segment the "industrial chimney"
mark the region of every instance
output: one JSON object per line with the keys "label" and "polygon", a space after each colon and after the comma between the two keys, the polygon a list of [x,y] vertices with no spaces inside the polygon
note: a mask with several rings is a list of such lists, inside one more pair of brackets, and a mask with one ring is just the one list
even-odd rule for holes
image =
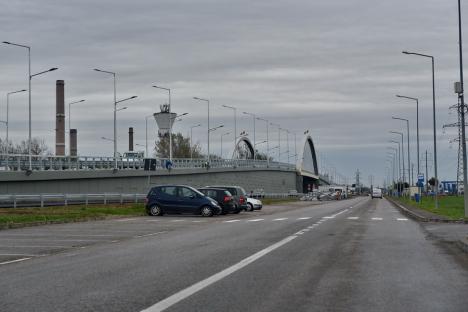
{"label": "industrial chimney", "polygon": [[77,156],[77,129],[70,129],[70,156]]}
{"label": "industrial chimney", "polygon": [[65,122],[64,99],[64,80],[57,80],[56,83],[56,128],[55,126],[56,134],[56,156],[65,156]]}
{"label": "industrial chimney", "polygon": [[129,127],[129,151],[133,151],[134,150],[133,145],[133,136],[134,132],[133,131],[133,127]]}

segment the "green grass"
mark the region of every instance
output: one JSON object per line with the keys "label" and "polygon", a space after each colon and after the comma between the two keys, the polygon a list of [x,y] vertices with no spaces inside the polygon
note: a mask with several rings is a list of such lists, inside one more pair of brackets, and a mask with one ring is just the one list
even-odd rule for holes
{"label": "green grass", "polygon": [[434,199],[431,197],[423,197],[422,202],[419,204],[414,201],[407,198],[395,198],[402,202],[411,206],[425,210],[438,215],[446,217],[450,219],[464,219],[464,201],[463,196],[439,196],[439,208],[435,209]]}
{"label": "green grass", "polygon": [[298,198],[294,197],[290,198],[263,198],[259,200],[261,200],[263,205],[268,205],[285,203],[298,201]]}
{"label": "green grass", "polygon": [[4,208],[0,209],[0,227],[10,227],[15,225],[26,224],[58,222],[68,222],[88,220],[99,219],[103,219],[110,216],[138,216],[146,214],[143,204],[135,204],[133,205],[123,205],[119,206],[111,205],[81,206],[69,206],[37,208]]}

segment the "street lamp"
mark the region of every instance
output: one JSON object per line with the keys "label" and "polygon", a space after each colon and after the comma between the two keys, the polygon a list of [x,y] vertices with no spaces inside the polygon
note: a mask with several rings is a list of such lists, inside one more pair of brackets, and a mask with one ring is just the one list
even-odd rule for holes
{"label": "street lamp", "polygon": [[267,168],[269,165],[269,121],[265,119],[258,117],[255,119],[265,121],[266,123],[266,130],[267,138],[266,136],[267,150]]}
{"label": "street lamp", "polygon": [[193,99],[206,102],[207,104],[207,152],[208,150],[207,161],[209,165],[210,159],[210,119],[209,115],[210,101],[207,99],[205,99],[197,97],[193,97]]}
{"label": "street lamp", "polygon": [[[69,103],[69,108],[68,112],[69,116],[68,121],[69,119],[69,142],[71,142],[71,131],[70,132],[71,128],[71,105],[83,102],[85,101],[83,98],[82,100],[76,101]],[[70,144],[70,156],[71,154],[71,143]]]}
{"label": "street lamp", "polygon": [[389,131],[390,133],[397,134],[401,136],[401,153],[402,159],[401,157],[402,162],[403,176],[403,182],[405,182],[405,168],[404,151],[404,136],[402,132],[393,131]]}
{"label": "street lamp", "polygon": [[113,139],[114,145],[114,170],[117,170],[117,131],[116,126],[117,128],[116,121],[116,114],[117,110],[116,108],[117,104],[116,93],[116,73],[95,68],[94,70],[98,72],[109,74],[113,76],[114,97],[114,116],[113,120],[114,134],[114,141]]}
{"label": "street lamp", "polygon": [[290,158],[289,141],[289,132],[290,134],[289,130],[288,130],[284,128],[280,128],[280,130],[282,130],[286,132],[287,138],[287,151],[284,153],[287,153],[287,161],[289,165],[290,162]]}
{"label": "street lamp", "polygon": [[149,157],[148,152],[148,118],[152,118],[154,116],[152,115],[147,115],[149,116],[145,116],[145,145],[146,155],[147,159]]}
{"label": "street lamp", "polygon": [[193,157],[193,153],[192,140],[193,128],[199,127],[202,125],[200,124],[196,124],[198,125],[191,126],[190,129],[190,158],[192,163]]}
{"label": "street lamp", "polygon": [[220,152],[221,156],[221,159],[223,159],[223,136],[231,134],[229,133],[231,132],[227,132],[225,133],[220,136],[221,142],[221,146],[220,151],[221,153]]}
{"label": "street lamp", "polygon": [[[434,163],[435,185],[436,183],[435,192],[435,208],[438,209],[438,194],[439,184],[437,172],[437,156],[436,133],[436,120],[435,97],[435,79],[434,60],[434,56],[423,54],[405,51],[401,52],[404,54],[410,55],[414,55],[429,58],[431,59],[432,69],[432,85],[433,93],[432,91],[433,99],[433,133],[434,155]],[[461,104],[464,105],[464,103]],[[460,43],[461,45],[461,40]]]}
{"label": "street lamp", "polygon": [[401,167],[400,150],[400,142],[392,140],[391,140],[388,142],[398,144],[398,149],[389,147],[391,148],[391,149],[396,151],[398,154],[398,178],[400,182],[402,182],[401,173]]}
{"label": "street lamp", "polygon": [[[411,166],[410,155],[410,143],[409,124],[409,120],[404,118],[396,117],[392,116],[392,119],[397,120],[406,121],[407,125],[407,147],[408,165],[408,173],[409,181],[410,185],[412,185],[411,180],[412,178],[410,166]],[[413,179],[413,184],[414,182],[414,177]]]}
{"label": "street lamp", "polygon": [[6,163],[7,170],[9,170],[9,156],[8,158],[9,150],[9,96],[12,94],[14,94],[27,91],[26,89],[23,89],[21,90],[10,92],[7,93],[7,98],[6,117],[6,152],[7,156]]}
{"label": "street lamp", "polygon": [[59,68],[52,68],[48,70],[37,73],[32,75],[31,72],[31,47],[29,46],[14,43],[6,41],[3,41],[4,44],[6,44],[20,47],[25,48],[28,50],[28,65],[29,89],[28,87],[29,95],[29,126],[28,145],[29,167],[29,172],[32,172],[32,158],[31,149],[32,137],[31,132],[32,134],[31,125],[31,81],[34,76],[37,76],[48,72],[57,70]]}
{"label": "street lamp", "polygon": [[402,98],[408,99],[416,101],[417,114],[416,119],[417,140],[417,166],[418,176],[420,173],[420,163],[419,156],[420,158],[419,145],[419,103],[418,98],[411,97],[407,96],[400,95],[396,95],[397,97]]}
{"label": "street lamp", "polygon": [[232,106],[224,105],[221,106],[230,109],[232,109],[234,113],[234,146],[233,153],[234,153],[236,149],[237,139],[237,108]]}
{"label": "street lamp", "polygon": [[[171,113],[171,89],[154,85],[151,87],[168,91],[168,105],[169,113]],[[173,120],[171,120],[170,125],[169,145],[169,159],[172,163],[172,126]]]}
{"label": "street lamp", "polygon": [[280,138],[281,138],[280,134],[281,130],[281,126],[279,124],[271,123],[270,124],[270,125],[277,126],[278,128],[278,163],[280,162],[280,158],[281,152],[280,153],[281,146],[281,142]]}
{"label": "street lamp", "polygon": [[[253,117],[253,139],[254,147],[255,147],[256,143],[255,145],[256,137],[256,129],[255,125],[256,115],[251,113],[245,112],[244,110],[243,114],[249,115]],[[256,158],[256,149],[254,148],[254,162]]]}

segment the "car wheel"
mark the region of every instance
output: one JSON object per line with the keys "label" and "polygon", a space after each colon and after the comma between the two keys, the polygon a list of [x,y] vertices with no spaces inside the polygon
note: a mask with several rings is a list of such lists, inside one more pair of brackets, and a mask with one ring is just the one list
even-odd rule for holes
{"label": "car wheel", "polygon": [[250,211],[254,211],[254,208],[252,204],[250,203],[247,204],[249,209],[247,210]]}
{"label": "car wheel", "polygon": [[163,214],[163,212],[160,206],[155,204],[156,205],[152,205],[149,210],[149,215],[154,216],[162,216]]}
{"label": "car wheel", "polygon": [[201,215],[204,217],[209,217],[213,216],[213,209],[209,206],[205,206],[201,208]]}

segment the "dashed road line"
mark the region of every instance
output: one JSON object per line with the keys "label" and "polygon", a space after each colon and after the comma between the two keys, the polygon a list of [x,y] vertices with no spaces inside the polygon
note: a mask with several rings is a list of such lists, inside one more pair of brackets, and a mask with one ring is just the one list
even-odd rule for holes
{"label": "dashed road line", "polygon": [[117,222],[126,222],[131,221],[138,220],[138,218],[128,218],[124,219],[119,219],[115,221]]}
{"label": "dashed road line", "polygon": [[373,219],[371,220],[380,221],[384,219],[379,217],[374,217],[370,219]]}
{"label": "dashed road line", "polygon": [[257,222],[265,220],[263,219],[249,219],[251,220],[247,220],[247,222]]}
{"label": "dashed road line", "polygon": [[408,221],[408,219],[406,218],[397,218],[397,221]]}
{"label": "dashed road line", "polygon": [[301,217],[296,220],[307,220],[312,218],[310,217]]}
{"label": "dashed road line", "polygon": [[352,220],[356,220],[360,218],[358,217],[348,217],[347,219]]}
{"label": "dashed road line", "polygon": [[2,265],[14,263],[23,261],[31,259],[31,257],[24,257],[26,258],[22,258],[9,261],[1,262],[0,261],[0,265]]}
{"label": "dashed road line", "polygon": [[287,218],[276,218],[278,219],[273,219],[273,221],[283,221],[289,219]]}
{"label": "dashed road line", "polygon": [[140,235],[134,236],[136,238],[145,237],[154,236],[160,234],[167,233],[167,231],[162,231],[160,232],[152,233]]}
{"label": "dashed road line", "polygon": [[238,222],[242,220],[236,219],[232,220],[222,221],[225,223],[229,223]]}

